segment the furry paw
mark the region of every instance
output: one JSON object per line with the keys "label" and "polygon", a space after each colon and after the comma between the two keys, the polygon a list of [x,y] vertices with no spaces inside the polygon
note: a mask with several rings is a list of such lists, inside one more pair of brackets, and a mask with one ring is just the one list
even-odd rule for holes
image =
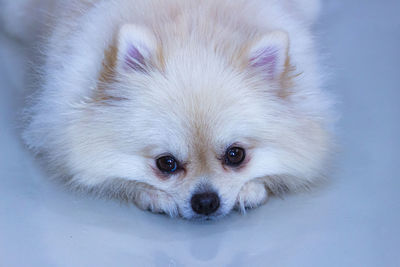
{"label": "furry paw", "polygon": [[246,209],[254,208],[259,206],[263,204],[267,201],[268,197],[268,192],[266,189],[265,185],[262,181],[258,180],[254,180],[246,183],[242,188],[238,195],[235,206],[236,209],[244,213]]}
{"label": "furry paw", "polygon": [[166,214],[172,217],[178,215],[178,209],[176,204],[172,197],[166,193],[162,191],[150,188],[140,188],[136,193],[134,198],[134,202],[139,208],[143,210],[147,210],[155,213]]}

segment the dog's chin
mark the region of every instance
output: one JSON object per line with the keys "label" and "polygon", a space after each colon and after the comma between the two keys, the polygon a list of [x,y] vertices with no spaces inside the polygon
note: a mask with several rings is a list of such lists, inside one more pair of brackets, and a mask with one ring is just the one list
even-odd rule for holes
{"label": "dog's chin", "polygon": [[208,215],[203,215],[197,214],[194,212],[193,211],[189,212],[184,212],[180,213],[180,216],[183,218],[188,220],[201,222],[206,221],[215,221],[220,219],[224,217],[229,214],[232,210],[232,208],[231,208],[227,210],[220,210],[212,214]]}
{"label": "dog's chin", "polygon": [[216,213],[218,214],[207,215],[209,216],[199,215],[194,215],[191,217],[187,218],[183,217],[186,219],[193,221],[201,222],[212,221],[216,221],[226,216],[228,213],[225,214],[221,213]]}

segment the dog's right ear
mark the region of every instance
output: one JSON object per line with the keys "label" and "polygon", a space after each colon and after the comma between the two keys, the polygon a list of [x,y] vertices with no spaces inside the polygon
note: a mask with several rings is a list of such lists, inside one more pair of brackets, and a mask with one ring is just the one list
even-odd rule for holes
{"label": "dog's right ear", "polygon": [[275,80],[279,78],[284,71],[286,66],[285,65],[288,57],[289,43],[289,38],[286,32],[277,30],[269,33],[265,35],[254,45],[250,51],[249,59],[251,67],[258,69],[268,80]]}
{"label": "dog's right ear", "polygon": [[122,26],[119,32],[118,41],[118,62],[117,66],[121,71],[128,72],[133,71],[146,72],[146,71],[150,64],[150,60],[153,55],[155,55],[157,46],[155,36],[146,28],[131,24],[127,24]]}

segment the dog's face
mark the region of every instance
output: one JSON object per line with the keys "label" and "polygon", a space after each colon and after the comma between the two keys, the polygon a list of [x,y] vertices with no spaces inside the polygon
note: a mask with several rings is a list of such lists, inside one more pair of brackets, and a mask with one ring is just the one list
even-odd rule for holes
{"label": "dog's face", "polygon": [[[84,167],[88,171],[85,176],[98,177],[97,182],[93,177],[82,182],[92,184],[115,178],[137,182],[138,188],[133,194],[138,205],[143,208],[174,215],[179,214],[186,218],[206,218],[223,216],[230,212],[234,206],[257,206],[266,199],[268,182],[255,183],[259,188],[250,191],[245,186],[259,178],[280,176],[285,177],[300,176],[318,161],[323,136],[318,125],[303,118],[297,118],[296,114],[278,92],[281,88],[279,78],[282,74],[286,58],[286,36],[276,36],[257,43],[254,49],[250,48],[237,64],[206,47],[187,44],[176,49],[163,50],[162,59],[151,36],[142,29],[134,27],[122,29],[119,45],[115,79],[107,88],[106,96],[87,113],[89,124],[84,126],[90,134],[91,144],[86,147],[85,154],[90,156]],[[289,178],[280,181],[287,187],[298,184],[300,180]]]}

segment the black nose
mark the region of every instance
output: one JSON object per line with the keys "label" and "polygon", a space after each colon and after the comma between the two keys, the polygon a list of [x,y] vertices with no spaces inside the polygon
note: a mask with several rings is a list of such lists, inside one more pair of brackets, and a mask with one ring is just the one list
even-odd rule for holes
{"label": "black nose", "polygon": [[191,204],[193,211],[194,211],[199,214],[204,215],[208,215],[213,213],[218,210],[218,209],[220,205],[220,200],[217,194],[215,193],[208,192],[206,193],[201,193],[193,195],[191,199]]}

